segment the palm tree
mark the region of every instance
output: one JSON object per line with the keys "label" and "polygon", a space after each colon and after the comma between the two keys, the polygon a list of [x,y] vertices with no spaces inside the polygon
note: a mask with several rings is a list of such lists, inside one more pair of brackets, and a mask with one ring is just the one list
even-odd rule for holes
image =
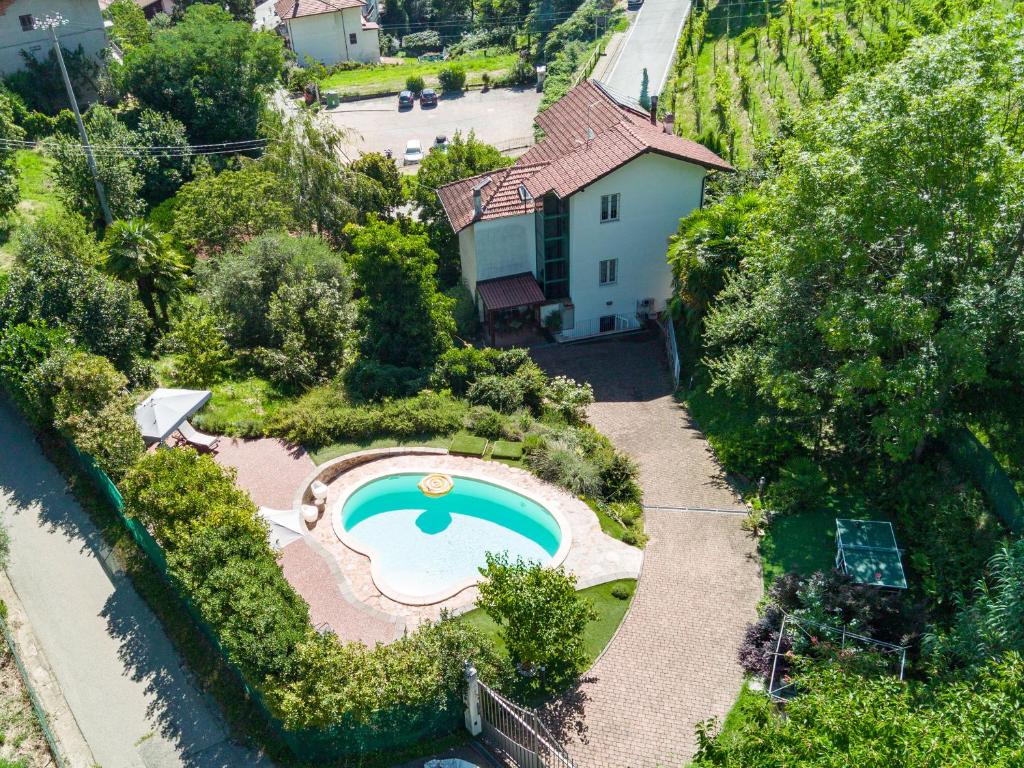
{"label": "palm tree", "polygon": [[136,285],[140,299],[152,318],[166,324],[168,317],[167,307],[170,299],[183,287],[186,280],[187,264],[173,247],[168,236],[159,232],[151,223],[141,220],[132,219],[114,222],[108,229],[104,241],[106,255],[105,268],[113,276]]}

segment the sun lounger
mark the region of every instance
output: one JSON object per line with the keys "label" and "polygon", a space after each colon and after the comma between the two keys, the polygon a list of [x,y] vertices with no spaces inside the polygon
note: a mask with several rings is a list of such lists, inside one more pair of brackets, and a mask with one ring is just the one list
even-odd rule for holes
{"label": "sun lounger", "polygon": [[205,434],[197,430],[186,420],[181,423],[178,427],[178,431],[185,440],[190,444],[210,451],[214,450],[219,441],[219,437]]}

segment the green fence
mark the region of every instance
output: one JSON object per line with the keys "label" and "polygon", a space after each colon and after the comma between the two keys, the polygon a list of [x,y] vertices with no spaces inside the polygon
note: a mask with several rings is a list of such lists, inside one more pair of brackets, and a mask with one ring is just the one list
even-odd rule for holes
{"label": "green fence", "polygon": [[946,452],[950,459],[984,494],[995,511],[1013,533],[1018,534],[1024,533],[1024,506],[1011,481],[1002,467],[986,446],[967,428],[962,428],[950,434],[946,441]]}
{"label": "green fence", "polygon": [[0,615],[0,629],[9,648],[27,692],[30,702],[38,723],[49,748],[55,765],[59,768],[67,768],[67,763],[59,748],[59,744],[52,731],[47,714],[40,701],[21,657],[12,633],[7,623],[6,618]]}
{"label": "green fence", "polygon": [[462,718],[462,704],[457,698],[431,709],[399,709],[375,712],[369,722],[344,722],[327,729],[294,731],[286,729],[281,721],[268,707],[260,691],[252,687],[222,647],[214,629],[204,621],[190,599],[179,587],[169,572],[166,559],[160,546],[141,523],[125,515],[123,498],[115,485],[91,457],[67,442],[69,452],[118,516],[135,541],[170,586],[197,628],[216,650],[262,716],[272,732],[298,759],[305,761],[331,761],[354,755],[395,750],[410,746],[431,737],[453,732],[458,728]]}

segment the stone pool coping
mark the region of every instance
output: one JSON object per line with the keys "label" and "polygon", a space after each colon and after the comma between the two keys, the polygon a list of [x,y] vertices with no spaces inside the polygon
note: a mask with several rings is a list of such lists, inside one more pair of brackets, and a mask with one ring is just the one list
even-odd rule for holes
{"label": "stone pool coping", "polygon": [[[391,588],[381,570],[381,557],[377,551],[361,542],[347,531],[341,521],[344,506],[353,494],[368,484],[380,479],[398,474],[422,474],[418,472],[407,472],[397,473],[378,465],[375,472],[369,472],[360,477],[359,483],[350,485],[333,504],[330,512],[331,524],[335,534],[344,545],[369,558],[371,575],[375,587],[385,596],[398,603],[417,606],[433,605],[453,597],[466,590],[477,585],[484,579],[481,575],[464,579],[443,590],[424,596],[409,595]],[[482,467],[468,467],[456,473],[448,473],[454,480],[463,479],[489,484],[511,493],[521,496],[539,506],[552,516],[560,530],[560,542],[558,548],[546,566],[556,568],[563,564],[569,553],[573,539],[572,528],[564,514],[558,508],[551,508],[534,494],[526,490],[511,487],[508,483],[496,480],[487,470],[486,461]]]}
{"label": "stone pool coping", "polygon": [[[305,480],[294,496],[294,509],[313,501],[310,487],[315,480],[323,481],[330,488],[326,509],[333,509],[341,489],[339,479],[360,485],[359,476],[364,471],[377,472],[379,467],[365,468],[366,464],[379,461],[384,473],[441,471],[455,475],[465,475],[475,468],[486,472],[485,480],[509,487],[521,493],[524,488],[549,511],[555,506],[566,515],[572,534],[572,543],[562,566],[577,576],[577,588],[582,589],[613,580],[638,577],[644,558],[644,552],[604,534],[595,513],[584,502],[558,487],[541,480],[526,470],[491,461],[452,455],[444,448],[398,447],[365,450],[337,457],[316,468]],[[339,540],[331,525],[323,525],[323,514],[315,524],[305,526],[304,540],[326,560],[344,598],[373,620],[391,623],[397,636],[414,629],[420,622],[437,620],[443,612],[457,615],[474,609],[479,590],[474,585],[441,602],[428,605],[411,605],[398,602],[385,596],[372,581],[369,557],[351,549]]]}

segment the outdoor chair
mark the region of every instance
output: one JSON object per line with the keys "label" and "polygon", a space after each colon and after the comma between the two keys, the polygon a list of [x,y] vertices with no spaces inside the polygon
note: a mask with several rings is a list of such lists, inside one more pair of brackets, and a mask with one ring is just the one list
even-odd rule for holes
{"label": "outdoor chair", "polygon": [[205,449],[212,452],[216,447],[219,441],[219,437],[208,435],[197,430],[185,419],[178,427],[178,431],[186,442],[196,447]]}

